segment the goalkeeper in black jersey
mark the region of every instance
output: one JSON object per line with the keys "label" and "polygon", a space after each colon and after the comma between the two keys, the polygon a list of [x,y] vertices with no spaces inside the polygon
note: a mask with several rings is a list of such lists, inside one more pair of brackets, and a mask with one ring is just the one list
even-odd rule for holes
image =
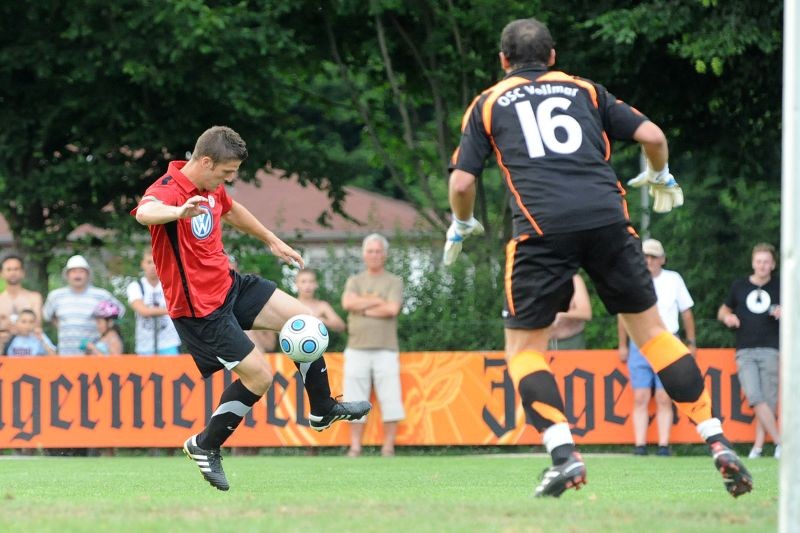
{"label": "goalkeeper in black jersey", "polygon": [[552,461],[535,490],[535,496],[560,496],[565,490],[586,484],[586,468],[574,444],[557,384],[544,355],[555,314],[567,310],[573,291],[572,277],[580,267],[588,273],[609,313],[618,314],[633,341],[639,346],[680,411],[696,424],[698,433],[708,444],[728,492],[735,497],[752,490],[752,478],[724,436],[720,420],[712,416],[710,400],[701,373],[688,348],[664,327],[656,307],[656,296],[637,233],[630,224],[623,189],[609,163],[611,151],[610,139],[633,140],[642,146],[649,168],[627,183],[634,187],[649,186],[656,212],[665,213],[683,204],[683,193],[668,168],[668,145],[662,130],[634,108],[615,98],[601,84],[551,69],[555,62],[554,41],[545,25],[533,18],[510,22],[502,32],[500,60],[506,78],[476,97],[463,117],[461,142],[452,157],[449,194],[453,217],[447,236],[443,262],[450,265],[456,258],[466,237],[484,230],[473,216],[476,177],[480,175],[489,154],[494,153],[508,189],[513,219],[513,237],[506,248],[504,321],[508,367],[527,417],[541,434]]}

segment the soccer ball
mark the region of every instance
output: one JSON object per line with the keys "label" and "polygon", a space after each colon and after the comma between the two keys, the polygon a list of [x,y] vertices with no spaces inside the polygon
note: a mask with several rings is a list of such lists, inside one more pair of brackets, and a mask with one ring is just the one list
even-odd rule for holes
{"label": "soccer ball", "polygon": [[296,362],[303,363],[313,362],[323,355],[328,346],[329,336],[326,326],[316,317],[304,314],[291,317],[284,325],[279,333],[279,344],[283,353]]}

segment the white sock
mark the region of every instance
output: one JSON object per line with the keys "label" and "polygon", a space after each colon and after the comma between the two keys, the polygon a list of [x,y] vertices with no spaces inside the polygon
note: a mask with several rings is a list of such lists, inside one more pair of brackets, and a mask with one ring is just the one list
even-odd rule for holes
{"label": "white sock", "polygon": [[551,426],[545,430],[542,436],[544,445],[548,453],[559,446],[566,444],[574,444],[574,441],[567,423],[558,423]]}
{"label": "white sock", "polygon": [[696,429],[699,434],[705,442],[711,436],[719,435],[723,433],[721,423],[719,419],[715,418],[711,418],[696,425]]}

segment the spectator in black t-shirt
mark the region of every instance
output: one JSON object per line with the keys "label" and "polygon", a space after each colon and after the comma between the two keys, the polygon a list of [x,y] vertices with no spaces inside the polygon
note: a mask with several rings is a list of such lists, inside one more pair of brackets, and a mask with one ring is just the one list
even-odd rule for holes
{"label": "spectator in black t-shirt", "polygon": [[779,379],[779,321],[781,312],[780,303],[780,278],[771,276],[777,262],[775,246],[765,243],[759,243],[753,247],[752,258],[753,275],[737,280],[732,284],[727,297],[718,312],[718,319],[730,328],[736,329],[736,359],[738,374],[744,393],[756,416],[757,421],[755,442],[749,458],[761,457],[766,431],[776,444],[775,457],[780,457],[780,437],[776,416],[777,410]]}

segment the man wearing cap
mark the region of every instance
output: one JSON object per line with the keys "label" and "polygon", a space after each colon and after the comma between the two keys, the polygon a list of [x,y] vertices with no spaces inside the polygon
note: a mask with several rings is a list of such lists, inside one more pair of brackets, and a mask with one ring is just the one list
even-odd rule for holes
{"label": "man wearing cap", "polygon": [[[670,456],[669,438],[673,417],[672,402],[661,381],[639,349],[629,338],[620,320],[618,318],[619,355],[623,363],[627,361],[634,398],[634,405],[632,414],[635,442],[634,455],[647,455],[647,431],[649,423],[648,408],[653,388],[655,390],[656,414],[658,433],[658,445],[657,456]],[[669,332],[678,336],[680,314],[686,335],[686,343],[690,350],[692,357],[696,356],[696,335],[694,317],[691,309],[694,303],[681,275],[675,271],[663,269],[666,259],[664,248],[661,242],[655,239],[646,239],[642,244],[642,249],[645,256],[648,269],[652,276],[657,298],[657,307],[661,318]]]}
{"label": "man wearing cap", "polygon": [[87,341],[96,335],[96,328],[93,311],[100,301],[112,301],[121,309],[120,317],[124,315],[125,306],[108,291],[91,284],[91,268],[87,260],[81,255],[73,255],[67,262],[62,272],[67,286],[56,289],[48,294],[42,312],[44,320],[52,322],[57,328],[59,355],[81,355],[85,352],[81,347],[83,341]]}

